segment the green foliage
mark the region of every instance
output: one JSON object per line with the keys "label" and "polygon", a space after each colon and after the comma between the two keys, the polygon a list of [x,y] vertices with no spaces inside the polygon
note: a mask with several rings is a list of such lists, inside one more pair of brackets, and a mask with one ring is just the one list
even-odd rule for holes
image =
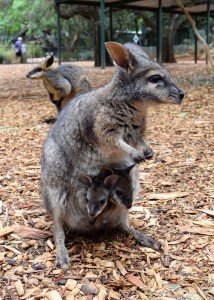
{"label": "green foliage", "polygon": [[20,31],[22,27],[22,23],[26,21],[24,20],[23,19],[23,12],[25,5],[27,2],[27,0],[15,0],[17,1],[13,1],[11,6],[10,6],[6,9],[5,10],[0,12],[0,31],[2,35],[6,36],[10,36],[15,34],[19,31]]}
{"label": "green foliage", "polygon": [[94,55],[93,51],[86,50],[88,51],[84,51],[80,53],[80,60],[93,60],[94,59]]}
{"label": "green foliage", "polygon": [[[0,63],[11,63],[16,61],[15,53],[13,45],[7,46],[6,46],[2,43],[0,43]],[[31,58],[31,57],[35,58],[44,56],[43,49],[42,51],[41,45],[33,43],[26,43],[26,48],[27,50],[25,54],[25,58]]]}
{"label": "green foliage", "polygon": [[[89,29],[90,23],[89,25],[89,21],[83,18],[82,16],[77,15],[67,20],[61,19],[61,32],[62,44],[67,48],[69,48],[71,45],[75,34],[79,33],[81,41],[82,39],[87,39],[91,41],[91,45],[89,46],[93,47],[93,38],[92,33]],[[79,40],[78,44],[80,42]]]}
{"label": "green foliage", "polygon": [[0,63],[10,63],[14,61],[15,59],[15,53],[13,47],[6,47],[5,45],[1,44],[0,45]]}
{"label": "green foliage", "polygon": [[0,10],[2,11],[8,8],[12,5],[12,1],[14,0],[0,0]]}
{"label": "green foliage", "polygon": [[[7,1],[11,4],[4,6],[4,10],[0,11],[0,34],[4,36],[8,36],[10,37],[15,35],[19,32],[24,28],[28,28],[28,35],[40,35],[44,34],[44,32],[52,30],[53,27],[55,32],[55,25],[56,21],[55,12],[52,5],[50,0],[43,0],[42,2],[39,0],[15,0],[11,2]],[[0,4],[3,4],[2,0],[0,0]]]}
{"label": "green foliage", "polygon": [[[22,32],[27,30],[25,42],[26,42],[28,38],[36,40],[40,45],[28,45],[27,55],[37,57],[44,55],[41,46],[45,47],[56,46],[56,13],[51,0],[12,0],[14,1],[6,0],[0,0],[0,7],[5,8],[0,11],[0,36],[3,37],[1,41],[6,45],[10,44],[11,40]],[[77,33],[82,36],[78,43],[78,44],[87,39],[88,41],[89,47],[93,48],[93,41],[92,32],[89,28],[89,21],[78,15],[68,20],[61,19],[61,34],[62,42],[66,52],[69,52],[74,37]],[[66,57],[70,55],[65,53]],[[79,53],[75,55],[80,57]]]}
{"label": "green foliage", "polygon": [[120,31],[135,30],[135,14],[133,11],[125,10],[127,9],[120,10],[122,9],[116,9],[115,11],[114,9],[113,26],[116,31]]}
{"label": "green foliage", "polygon": [[26,57],[28,58],[30,57],[34,58],[38,58],[44,56],[43,49],[42,51],[41,45],[33,43],[29,43],[27,44],[26,45],[26,49],[27,49],[26,53]]}
{"label": "green foliage", "polygon": [[[38,36],[44,35],[44,33],[52,34],[56,35],[56,14],[50,0],[43,0],[42,2],[39,0],[34,0],[29,11],[28,12],[28,35],[31,36],[33,35]],[[26,0],[30,2],[32,1]]]}

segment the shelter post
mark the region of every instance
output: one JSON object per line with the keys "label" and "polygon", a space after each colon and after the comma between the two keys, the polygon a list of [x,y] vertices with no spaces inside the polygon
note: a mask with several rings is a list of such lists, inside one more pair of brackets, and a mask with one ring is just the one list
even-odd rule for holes
{"label": "shelter post", "polygon": [[61,63],[61,38],[60,23],[60,5],[57,1],[56,3],[56,7],[57,17],[57,43],[58,47],[57,51],[58,61],[59,66]]}
{"label": "shelter post", "polygon": [[[209,46],[209,42],[210,30],[210,1],[208,0],[207,3],[207,37],[206,35],[207,46]],[[208,58],[206,53],[206,64],[208,64]]]}
{"label": "shelter post", "polygon": [[100,11],[101,27],[101,68],[104,69],[105,69],[105,13],[104,15],[105,4],[104,0],[100,0]]}
{"label": "shelter post", "polygon": [[158,61],[161,62],[162,62],[162,0],[159,0],[158,3],[157,20],[157,49],[156,47],[157,51],[157,52],[156,56]]}
{"label": "shelter post", "polygon": [[[198,50],[198,40],[196,35],[194,35],[194,41],[195,45],[194,50],[194,56],[195,64],[197,64]],[[197,28],[197,15],[196,14],[194,18],[195,20],[195,24]]]}
{"label": "shelter post", "polygon": [[109,10],[109,20],[110,34],[110,40],[113,41],[113,33],[112,18],[112,8],[110,5]]}

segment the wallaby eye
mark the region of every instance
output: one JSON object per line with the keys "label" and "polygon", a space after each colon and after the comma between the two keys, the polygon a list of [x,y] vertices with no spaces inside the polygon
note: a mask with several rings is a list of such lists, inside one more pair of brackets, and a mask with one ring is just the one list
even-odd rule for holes
{"label": "wallaby eye", "polygon": [[123,191],[119,190],[116,190],[116,195],[120,197],[123,196]]}
{"label": "wallaby eye", "polygon": [[86,199],[86,203],[89,203],[89,199],[87,197]]}
{"label": "wallaby eye", "polygon": [[159,75],[154,75],[150,77],[149,80],[150,82],[155,84],[161,81],[162,83],[163,80],[161,76]]}
{"label": "wallaby eye", "polygon": [[104,205],[105,203],[105,199],[103,199],[99,201],[100,205]]}

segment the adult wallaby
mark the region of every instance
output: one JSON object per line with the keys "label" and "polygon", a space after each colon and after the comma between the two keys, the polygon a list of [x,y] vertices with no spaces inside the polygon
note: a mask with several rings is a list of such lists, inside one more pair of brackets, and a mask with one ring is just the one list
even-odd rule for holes
{"label": "adult wallaby", "polygon": [[[113,206],[112,205],[112,201],[118,206],[123,205],[129,209],[132,205],[133,198],[132,183],[131,178],[129,174],[134,165],[130,166],[120,170],[103,167],[100,169],[98,175],[94,176],[84,175],[80,176],[80,181],[86,188],[86,193],[85,197],[86,205],[89,217],[91,217],[93,222],[95,223],[97,217],[105,211],[103,210],[109,210],[109,205]],[[111,196],[112,200],[108,203]]]}
{"label": "adult wallaby", "polygon": [[[79,186],[78,177],[82,174],[97,174],[102,166],[109,166],[113,164],[122,164],[126,166],[143,161],[146,154],[151,152],[145,141],[146,113],[149,106],[159,103],[168,103],[181,104],[184,94],[176,85],[167,71],[157,62],[150,59],[138,45],[130,43],[123,45],[113,42],[107,42],[106,46],[109,53],[112,57],[116,66],[116,72],[111,82],[104,87],[80,96],[67,105],[67,109],[62,110],[57,120],[52,127],[45,142],[42,157],[42,175],[41,184],[44,203],[48,211],[52,214],[54,227],[54,234],[57,253],[57,260],[64,270],[68,270],[69,258],[65,245],[65,235],[63,227],[63,221],[74,231],[83,232],[95,232],[100,229],[91,224],[85,205],[84,193]],[[130,228],[128,218],[128,210],[125,206],[121,206],[109,221],[112,228],[117,228],[127,233],[131,233],[142,245],[156,249],[160,249],[159,243],[144,234]],[[133,192],[135,195],[138,180],[134,180],[137,173],[135,166],[131,171]]]}
{"label": "adult wallaby", "polygon": [[43,80],[44,85],[47,91],[48,91],[49,97],[51,101],[57,108],[58,112],[74,97],[80,94],[86,93],[91,90],[91,85],[88,78],[85,73],[84,69],[78,66],[64,64],[59,66],[55,68],[50,68],[54,62],[54,58],[53,54],[46,57],[44,61],[37,67],[35,68],[26,75],[27,78],[32,79]]}

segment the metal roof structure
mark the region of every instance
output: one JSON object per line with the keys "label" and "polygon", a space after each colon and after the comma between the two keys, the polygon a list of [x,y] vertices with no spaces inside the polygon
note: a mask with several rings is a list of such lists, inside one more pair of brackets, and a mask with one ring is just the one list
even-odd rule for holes
{"label": "metal roof structure", "polygon": [[[180,9],[176,3],[176,0],[161,0],[163,1],[157,0],[104,0],[105,6],[118,7],[123,8],[138,9],[150,11],[157,11],[160,5],[161,5],[163,12],[182,13],[181,9]],[[214,0],[196,0],[194,5],[186,5],[187,1],[183,1],[183,3],[190,14],[202,15],[207,13],[207,6],[209,5],[210,12],[214,14]],[[102,0],[55,0],[56,5],[65,4],[71,4],[92,5],[99,6],[101,1]]]}
{"label": "metal roof structure", "polygon": [[[57,8],[58,41],[59,57],[59,62],[61,61],[60,48],[60,14],[59,10],[61,4],[79,5],[98,6],[100,7],[101,31],[101,67],[104,68],[105,66],[105,49],[104,45],[105,39],[105,20],[104,11],[105,7],[136,10],[153,11],[157,12],[158,31],[157,34],[157,57],[161,62],[162,54],[162,13],[165,12],[169,13],[184,14],[178,5],[176,0],[54,0]],[[198,0],[191,2],[195,4],[190,5],[191,1],[186,1],[184,0],[183,4],[188,12],[194,17],[199,16],[205,16],[207,19],[207,36],[209,36],[210,21],[210,17],[214,17],[214,0]]]}

